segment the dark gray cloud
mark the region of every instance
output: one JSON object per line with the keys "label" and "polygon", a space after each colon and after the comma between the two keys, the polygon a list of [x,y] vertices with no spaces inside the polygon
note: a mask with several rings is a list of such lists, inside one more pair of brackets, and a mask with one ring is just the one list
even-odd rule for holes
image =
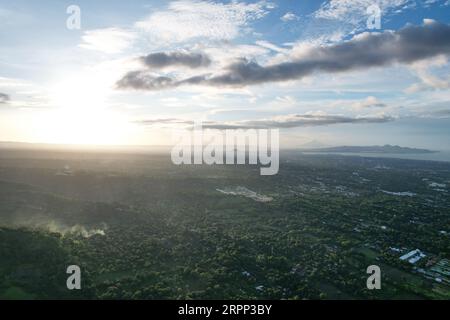
{"label": "dark gray cloud", "polygon": [[334,115],[312,115],[306,114],[304,115],[293,115],[285,118],[262,120],[256,120],[240,121],[232,123],[223,123],[203,124],[203,128],[218,129],[251,129],[286,128],[290,128],[312,126],[319,126],[350,123],[382,123],[394,120],[393,118],[388,116],[374,117],[350,117]]}
{"label": "dark gray cloud", "polygon": [[211,62],[210,58],[206,55],[202,53],[173,52],[168,53],[162,52],[157,53],[153,53],[146,56],[140,58],[143,63],[147,66],[151,68],[163,68],[171,66],[185,66],[191,68],[196,68],[210,66]]}
{"label": "dark gray cloud", "polygon": [[[132,88],[138,90],[147,90],[152,91],[164,89],[175,86],[181,85],[183,81],[174,81],[172,78],[164,76],[155,76],[151,73],[150,69],[160,69],[171,66],[185,66],[193,69],[201,67],[205,67],[211,64],[210,58],[206,55],[202,53],[171,52],[169,53],[159,52],[161,53],[153,53],[139,58],[148,69],[144,70],[138,70],[129,72],[117,82],[117,87],[122,88]],[[195,79],[185,79],[191,83],[195,83]]]}
{"label": "dark gray cloud", "polygon": [[[377,123],[382,123],[392,121],[395,119],[389,116],[369,117],[351,117],[336,115],[320,115],[304,114],[302,115],[292,115],[269,119],[226,122],[206,121],[202,122],[202,127],[205,129],[217,129],[221,130],[230,129],[256,129],[287,128],[291,128],[313,126],[321,126],[337,124]],[[170,118],[169,118],[167,119],[154,119],[137,121],[137,123],[148,126],[175,124],[192,125],[194,121]]]}
{"label": "dark gray cloud", "polygon": [[0,104],[8,102],[10,100],[10,96],[4,93],[0,93]]}
{"label": "dark gray cloud", "polygon": [[162,76],[157,77],[153,76],[146,71],[132,71],[127,73],[124,77],[117,82],[117,86],[120,88],[132,88],[138,90],[147,90],[151,91],[164,89],[169,87],[169,86],[173,85],[173,81],[171,78]]}
{"label": "dark gray cloud", "polygon": [[450,55],[450,25],[431,21],[427,21],[424,25],[418,26],[409,25],[395,32],[388,31],[381,33],[369,33],[357,36],[351,40],[338,44],[314,48],[309,51],[307,56],[300,60],[292,61],[266,66],[262,66],[256,62],[242,58],[231,64],[219,74],[200,75],[186,79],[178,80],[164,77],[163,80],[152,77],[144,71],[136,71],[125,76],[126,81],[120,80],[117,85],[121,88],[156,90],[172,88],[187,84],[193,85],[224,86],[232,86],[239,87],[270,82],[276,82],[300,79],[311,74],[320,72],[333,73],[364,69],[374,67],[387,66],[396,63],[409,64],[424,59],[440,55]]}

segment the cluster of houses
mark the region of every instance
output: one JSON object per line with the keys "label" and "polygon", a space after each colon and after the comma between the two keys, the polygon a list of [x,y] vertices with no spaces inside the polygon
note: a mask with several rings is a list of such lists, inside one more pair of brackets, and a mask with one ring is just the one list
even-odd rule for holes
{"label": "cluster of houses", "polygon": [[442,259],[433,265],[432,267],[425,269],[420,268],[417,271],[424,275],[426,278],[433,279],[437,282],[442,283],[449,285],[450,285],[450,261],[446,259]]}
{"label": "cluster of houses", "polygon": [[[450,286],[450,261],[446,259],[442,259],[437,261],[439,259],[431,259],[427,264],[425,269],[423,268],[417,268],[416,271],[420,273],[429,279],[435,280],[437,282],[446,284]],[[419,249],[415,249],[401,256],[400,256],[399,260],[406,261],[414,265],[415,264],[427,256]],[[400,250],[395,248],[390,249],[394,251]]]}

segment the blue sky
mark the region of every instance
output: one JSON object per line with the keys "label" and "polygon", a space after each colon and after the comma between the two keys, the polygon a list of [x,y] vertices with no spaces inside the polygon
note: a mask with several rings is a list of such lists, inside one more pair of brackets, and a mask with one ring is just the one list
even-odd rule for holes
{"label": "blue sky", "polygon": [[[450,0],[416,0],[264,1],[78,1],[0,1],[0,140],[61,143],[134,144],[170,144],[171,129],[194,120],[202,120],[214,127],[280,127],[282,147],[295,147],[316,140],[326,145],[398,144],[403,146],[450,149],[450,79],[448,26],[450,22]],[[66,22],[70,15],[66,11],[71,4],[80,7],[80,29],[67,29]],[[368,28],[368,7],[375,4],[381,9],[381,28]],[[436,35],[435,42],[407,36],[409,30]],[[374,41],[381,41],[380,47],[369,47],[372,52],[352,51],[353,46],[369,45]],[[396,47],[397,43],[419,53]]]}

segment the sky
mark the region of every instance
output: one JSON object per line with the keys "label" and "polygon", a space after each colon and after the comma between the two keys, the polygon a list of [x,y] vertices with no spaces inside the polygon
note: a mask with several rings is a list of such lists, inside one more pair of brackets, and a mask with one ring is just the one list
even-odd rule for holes
{"label": "sky", "polygon": [[76,144],[138,145],[170,145],[173,130],[191,125],[193,121],[201,120],[207,129],[247,129],[280,128],[281,147],[300,147],[304,145],[379,145],[390,144],[450,151],[450,0],[373,0],[199,1],[195,0],[163,1],[72,0],[10,1],[0,0],[0,141]]}

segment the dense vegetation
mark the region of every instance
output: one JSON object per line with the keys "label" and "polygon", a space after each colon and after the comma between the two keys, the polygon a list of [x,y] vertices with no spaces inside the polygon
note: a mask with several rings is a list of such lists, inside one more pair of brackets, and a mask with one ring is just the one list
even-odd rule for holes
{"label": "dense vegetation", "polygon": [[[427,268],[431,262],[450,258],[450,196],[450,164],[433,162],[287,153],[283,155],[279,174],[275,176],[259,176],[259,168],[250,166],[174,166],[166,155],[150,154],[85,154],[70,152],[2,151],[0,159],[0,298],[10,298],[191,299],[258,299],[414,298],[450,299],[450,286],[424,277],[413,268]],[[82,272],[82,290],[69,291],[66,287],[66,267],[71,264],[80,265]],[[366,268],[374,263],[382,269],[382,290],[368,290]],[[244,187],[273,200],[263,201],[243,195],[226,194],[216,189]],[[415,265],[399,260],[401,254],[417,247],[426,253],[428,257]]]}

